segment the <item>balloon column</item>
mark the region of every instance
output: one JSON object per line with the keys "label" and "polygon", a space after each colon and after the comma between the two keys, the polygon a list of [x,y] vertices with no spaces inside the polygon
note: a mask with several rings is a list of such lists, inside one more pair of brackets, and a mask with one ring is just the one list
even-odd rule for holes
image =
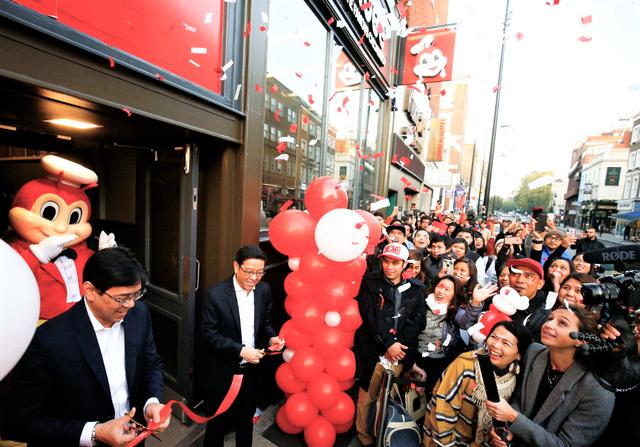
{"label": "balloon column", "polygon": [[280,336],[284,338],[287,348],[282,355],[285,361],[276,372],[276,381],[287,397],[286,403],[278,411],[276,421],[281,430],[290,434],[304,433],[305,442],[312,447],[333,446],[337,433],[344,433],[351,428],[355,412],[354,402],[345,392],[354,384],[355,359],[351,349],[355,331],[362,322],[355,297],[359,290],[361,279],[367,267],[363,252],[377,244],[380,237],[380,226],[369,212],[347,210],[348,198],[343,185],[331,177],[322,177],[309,184],[305,199],[307,211],[289,210],[279,213],[270,224],[269,234],[273,247],[289,257],[289,265],[292,271],[286,278],[284,284],[287,295],[285,306],[287,312],[292,318],[283,325]]}

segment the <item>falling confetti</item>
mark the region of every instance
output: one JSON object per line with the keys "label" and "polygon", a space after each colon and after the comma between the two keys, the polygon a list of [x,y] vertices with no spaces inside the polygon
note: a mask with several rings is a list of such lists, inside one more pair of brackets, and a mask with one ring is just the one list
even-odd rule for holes
{"label": "falling confetti", "polygon": [[208,12],[205,16],[203,23],[206,24],[212,23],[213,16],[213,12]]}
{"label": "falling confetti", "polygon": [[186,31],[193,32],[193,33],[197,32],[197,28],[194,27],[187,24],[188,23],[183,22],[182,24],[184,27]]}
{"label": "falling confetti", "polygon": [[203,47],[191,47],[191,53],[194,54],[207,54],[207,48]]}
{"label": "falling confetti", "polygon": [[330,97],[328,100],[328,102],[332,102],[330,101],[336,96],[338,92],[336,90]]}
{"label": "falling confetti", "polygon": [[500,86],[496,85],[498,86],[494,86],[492,89],[493,92],[496,93],[500,90]]}
{"label": "falling confetti", "polygon": [[242,86],[243,85],[239,84],[236,87],[236,89],[234,97],[234,101],[237,101],[239,99],[240,93]]}
{"label": "falling confetti", "polygon": [[309,47],[311,46],[311,43],[309,41],[305,41],[304,44],[304,46]]}
{"label": "falling confetti", "polygon": [[278,109],[274,112],[274,118],[276,122],[280,122],[281,118],[280,115],[282,110]]}
{"label": "falling confetti", "polygon": [[366,35],[367,34],[363,33],[358,42],[359,45],[362,45],[364,41]]}
{"label": "falling confetti", "polygon": [[447,95],[446,94],[446,90],[444,89],[443,89],[440,91],[440,95],[443,96]]}
{"label": "falling confetti", "polygon": [[234,63],[233,60],[229,60],[225,65],[221,67],[222,72],[226,72],[233,64]]}
{"label": "falling confetti", "polygon": [[409,157],[401,157],[400,162],[404,166],[406,167],[410,165],[411,163],[411,159],[407,158]]}
{"label": "falling confetti", "polygon": [[116,64],[115,63],[115,62],[111,56],[109,58],[109,64],[110,68],[114,68]]}
{"label": "falling confetti", "polygon": [[261,32],[265,32],[267,31],[267,27],[263,25],[259,27],[259,29]]}
{"label": "falling confetti", "polygon": [[250,34],[251,32],[251,23],[249,20],[246,25],[246,29],[243,34],[246,39]]}
{"label": "falling confetti", "polygon": [[349,97],[347,96],[346,95],[343,99],[342,104],[343,109],[349,101]]}
{"label": "falling confetti", "polygon": [[132,112],[126,107],[123,107],[122,110],[126,113],[128,117],[131,117],[132,116]]}
{"label": "falling confetti", "polygon": [[275,83],[271,88],[271,92],[275,94],[279,91],[277,90],[279,90],[277,85]]}
{"label": "falling confetti", "polygon": [[307,115],[303,115],[302,118],[302,120],[303,124],[307,125],[309,122],[309,117]]}
{"label": "falling confetti", "polygon": [[165,80],[165,77],[159,73],[156,73],[155,75],[158,80],[163,81]]}
{"label": "falling confetti", "polygon": [[286,136],[284,137],[280,137],[278,140],[279,143],[285,142],[283,143],[289,143],[294,144],[295,142],[295,141],[294,137],[290,136]]}
{"label": "falling confetti", "polygon": [[524,34],[521,32],[517,32],[515,36],[518,41],[520,41],[524,38]]}
{"label": "falling confetti", "polygon": [[274,160],[279,161],[288,161],[289,159],[289,154],[280,154],[274,158]]}
{"label": "falling confetti", "polygon": [[582,36],[578,38],[579,41],[585,43],[592,41],[592,37]]}
{"label": "falling confetti", "polygon": [[360,10],[363,11],[370,8],[372,5],[372,1],[371,3],[370,1],[365,3],[360,6]]}
{"label": "falling confetti", "polygon": [[312,94],[309,94],[308,97],[308,102],[311,106],[312,105],[316,102],[313,99]]}
{"label": "falling confetti", "polygon": [[258,93],[261,93],[263,90],[261,86],[259,84],[255,84],[255,88]]}
{"label": "falling confetti", "polygon": [[291,123],[289,130],[290,132],[295,134],[297,131],[297,124],[293,123],[292,125]]}
{"label": "falling confetti", "polygon": [[360,165],[359,168],[360,171],[364,171],[365,168],[364,165]]}
{"label": "falling confetti", "polygon": [[334,17],[330,17],[327,21],[327,25],[331,26],[335,21],[335,18]]}
{"label": "falling confetti", "polygon": [[319,139],[314,139],[310,140],[308,145],[311,147],[315,146],[317,144],[318,140]]}
{"label": "falling confetti", "polygon": [[267,13],[263,11],[262,10],[261,15],[262,21],[265,23],[269,23],[269,17]]}
{"label": "falling confetti", "polygon": [[546,4],[550,6],[554,6],[559,4],[560,0],[553,0],[551,1],[546,1]]}
{"label": "falling confetti", "polygon": [[283,212],[285,211],[293,205],[293,200],[288,200],[281,206],[279,212]]}
{"label": "falling confetti", "polygon": [[346,22],[343,20],[338,20],[336,24],[336,27],[339,28],[343,28],[347,26]]}
{"label": "falling confetti", "polygon": [[591,15],[581,16],[581,23],[584,24],[588,24],[592,23],[592,17]]}
{"label": "falling confetti", "polygon": [[295,74],[298,78],[302,78],[302,73],[300,72],[294,72]]}
{"label": "falling confetti", "polygon": [[193,65],[199,68],[200,66],[201,65],[192,59],[189,59],[189,62]]}
{"label": "falling confetti", "polygon": [[276,147],[276,151],[277,150],[279,154],[282,154],[286,149],[287,145],[288,144],[284,142],[280,142]]}

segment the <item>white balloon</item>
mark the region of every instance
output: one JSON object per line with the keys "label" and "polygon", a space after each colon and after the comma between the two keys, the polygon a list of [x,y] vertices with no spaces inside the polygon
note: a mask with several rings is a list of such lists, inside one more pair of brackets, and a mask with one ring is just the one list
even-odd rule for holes
{"label": "white balloon", "polygon": [[282,355],[285,362],[290,363],[295,353],[295,351],[291,349],[285,349]]}
{"label": "white balloon", "polygon": [[330,311],[325,314],[324,320],[326,325],[332,327],[336,327],[340,324],[341,320],[341,317],[339,313],[335,311]]}
{"label": "white balloon", "polygon": [[328,212],[321,217],[316,226],[315,233],[315,240],[321,254],[331,260],[338,262],[349,262],[361,255],[367,247],[369,234],[369,229],[365,221],[359,214],[354,211],[346,209],[335,209]]}
{"label": "white balloon", "polygon": [[40,301],[38,285],[33,274],[24,260],[16,251],[3,241],[0,240],[0,375],[0,380],[8,374],[25,352],[35,332],[37,325],[40,309]]}
{"label": "white balloon", "polygon": [[289,268],[293,271],[298,271],[300,263],[300,257],[290,257],[288,260],[288,264]]}

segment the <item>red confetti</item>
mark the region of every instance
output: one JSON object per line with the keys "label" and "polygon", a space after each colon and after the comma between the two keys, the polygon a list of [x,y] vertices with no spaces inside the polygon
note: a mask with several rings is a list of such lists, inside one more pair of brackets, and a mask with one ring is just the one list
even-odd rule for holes
{"label": "red confetti", "polygon": [[330,26],[331,25],[335,22],[335,18],[334,17],[330,17],[327,21],[326,23]]}
{"label": "red confetti", "polygon": [[259,84],[255,84],[255,88],[258,93],[261,93],[263,90],[261,86]]}
{"label": "red confetti", "polygon": [[271,88],[272,93],[277,93],[279,89],[278,89],[277,85],[274,84]]}
{"label": "red confetti", "polygon": [[311,43],[307,41],[305,41],[304,44],[304,46],[309,47],[311,46]]}
{"label": "red confetti", "polygon": [[162,81],[166,80],[164,79],[166,78],[159,73],[156,73],[156,76],[158,80]]}
{"label": "red confetti", "polygon": [[496,93],[500,90],[500,86],[494,86],[492,89],[493,92]]}
{"label": "red confetti", "polygon": [[251,30],[251,22],[247,22],[246,29],[243,34],[246,39],[250,34]]}
{"label": "red confetti", "polygon": [[366,224],[363,222],[358,222],[357,224],[356,222],[355,228],[359,230],[361,228]]}
{"label": "red confetti", "polygon": [[369,99],[369,102],[368,102],[370,106],[375,106],[375,102],[371,99]]}
{"label": "red confetti", "polygon": [[584,43],[589,42],[593,39],[591,37],[583,36],[582,36],[578,38],[579,41]]}
{"label": "red confetti", "polygon": [[587,24],[592,23],[592,16],[590,15],[586,15],[588,16],[582,16],[581,19],[581,23],[583,24]]}
{"label": "red confetti", "polygon": [[338,92],[336,90],[330,97],[328,100],[328,102],[332,102],[330,101],[336,96]]}
{"label": "red confetti", "polygon": [[550,6],[553,6],[558,5],[560,0],[553,0],[551,1],[546,1],[546,4]]}
{"label": "red confetti", "polygon": [[364,171],[365,167],[364,169],[364,165],[361,165],[360,167],[359,165],[359,169],[360,171]]}
{"label": "red confetti", "polygon": [[280,115],[281,111],[282,110],[278,109],[274,112],[274,118],[278,123],[281,120]]}
{"label": "red confetti", "polygon": [[446,90],[444,89],[443,89],[440,91],[440,95],[443,96],[447,95],[446,94]]}
{"label": "red confetti", "polygon": [[518,41],[521,41],[523,39],[524,35],[522,32],[517,32],[515,36]]}
{"label": "red confetti", "polygon": [[429,192],[429,188],[425,186],[423,186],[422,192]]}
{"label": "red confetti", "polygon": [[302,78],[302,73],[300,72],[294,72],[295,74],[298,78]]}
{"label": "red confetti", "polygon": [[283,212],[290,208],[293,204],[294,203],[293,200],[288,200],[280,207],[279,212]]}
{"label": "red confetti", "polygon": [[359,45],[362,45],[364,41],[365,35],[365,33],[363,33],[358,42]]}
{"label": "red confetti", "polygon": [[405,167],[410,165],[411,163],[411,159],[408,158],[403,156],[400,160],[400,164],[401,162]]}
{"label": "red confetti", "polygon": [[294,133],[294,135],[297,131],[297,124],[294,123],[290,125],[289,131],[290,133]]}
{"label": "red confetti", "polygon": [[277,146],[276,145],[276,150],[277,150],[279,154],[281,154],[285,151],[287,146],[286,147],[286,142],[279,142]]}
{"label": "red confetti", "polygon": [[355,143],[355,147],[357,151],[358,149],[359,151],[360,147],[359,143]]}
{"label": "red confetti", "polygon": [[126,113],[128,117],[131,117],[132,115],[132,113],[128,108],[124,107],[121,109]]}
{"label": "red confetti", "polygon": [[383,151],[378,152],[373,154],[373,159],[376,159],[382,157],[384,155]]}
{"label": "red confetti", "polygon": [[410,181],[405,177],[401,177],[400,179],[404,184],[408,186],[412,184],[411,181]]}
{"label": "red confetti", "polygon": [[110,68],[114,68],[116,64],[115,63],[115,62],[111,56],[109,58],[109,64]]}
{"label": "red confetti", "polygon": [[339,107],[335,110],[339,113],[342,112],[342,108],[340,107]]}
{"label": "red confetti", "polygon": [[370,77],[369,72],[365,72],[364,76],[365,82],[369,80]]}
{"label": "red confetti", "polygon": [[219,74],[223,73],[223,71],[221,67],[216,67],[215,69],[214,67],[214,72],[215,72]]}
{"label": "red confetti", "polygon": [[370,8],[372,6],[372,2],[369,1],[361,5],[360,10],[363,11]]}
{"label": "red confetti", "polygon": [[349,97],[347,96],[346,95],[343,99],[342,103],[342,107],[345,107],[346,105],[349,101]]}
{"label": "red confetti", "polygon": [[304,115],[302,117],[302,121],[305,125],[309,123],[309,120],[308,116]]}
{"label": "red confetti", "polygon": [[311,105],[313,105],[315,101],[313,99],[312,94],[309,94],[308,97],[308,103]]}
{"label": "red confetti", "polygon": [[377,26],[377,30],[379,34],[383,34],[384,33],[384,29],[382,25],[382,21],[379,21]]}
{"label": "red confetti", "polygon": [[392,158],[391,163],[397,163],[397,154],[394,154]]}
{"label": "red confetti", "polygon": [[396,4],[399,13],[400,19],[404,18],[406,15],[406,9],[405,5],[401,2],[398,2],[397,5]]}
{"label": "red confetti", "polygon": [[261,32],[265,32],[267,31],[267,27],[263,25],[259,27],[259,29]]}

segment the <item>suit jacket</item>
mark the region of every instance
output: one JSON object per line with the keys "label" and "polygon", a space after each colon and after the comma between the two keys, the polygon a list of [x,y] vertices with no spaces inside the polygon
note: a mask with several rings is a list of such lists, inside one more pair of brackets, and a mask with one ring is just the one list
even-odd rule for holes
{"label": "suit jacket", "polygon": [[[75,303],[67,303],[67,292],[66,285],[59,270],[54,262],[43,264],[35,257],[29,248],[30,243],[21,239],[11,242],[11,247],[16,250],[29,266],[35,277],[39,287],[41,304],[40,313],[40,318],[48,320],[57,316],[74,306]],[[83,275],[82,277],[84,267],[87,261],[95,252],[87,246],[86,241],[71,247],[76,251],[77,255],[75,262],[77,273],[79,290],[82,291]]]}
{"label": "suit jacket", "polygon": [[[209,288],[206,293],[202,329],[203,343],[205,352],[200,377],[200,387],[206,399],[213,403],[219,403],[224,397],[241,360],[240,353],[243,347],[239,310],[232,277]],[[271,324],[271,294],[270,287],[265,283],[259,281],[254,290],[254,325],[255,349],[268,348],[270,338],[277,336]]]}
{"label": "suit jacket", "polygon": [[551,447],[555,446],[570,447],[591,446],[606,427],[612,412],[615,399],[614,394],[602,387],[591,373],[585,369],[579,362],[575,362],[563,375],[540,408],[537,414],[532,414],[540,382],[545,374],[549,358],[549,350],[544,346],[534,342],[527,351],[521,389],[514,394],[513,407],[520,413],[514,423],[509,428],[522,445]]}
{"label": "suit jacket", "polygon": [[[28,446],[78,446],[82,430],[86,422],[95,421],[103,422],[113,419],[115,415],[110,393],[108,380],[98,342],[83,299],[68,311],[40,326],[24,356],[13,371],[9,397],[4,403],[8,435],[13,439],[28,442]],[[125,335],[125,364],[130,406],[136,408],[136,419],[144,423],[143,407],[148,398],[155,397],[162,401],[163,381],[161,360],[156,351],[148,309],[143,302],[137,302],[124,319],[123,324]]]}

